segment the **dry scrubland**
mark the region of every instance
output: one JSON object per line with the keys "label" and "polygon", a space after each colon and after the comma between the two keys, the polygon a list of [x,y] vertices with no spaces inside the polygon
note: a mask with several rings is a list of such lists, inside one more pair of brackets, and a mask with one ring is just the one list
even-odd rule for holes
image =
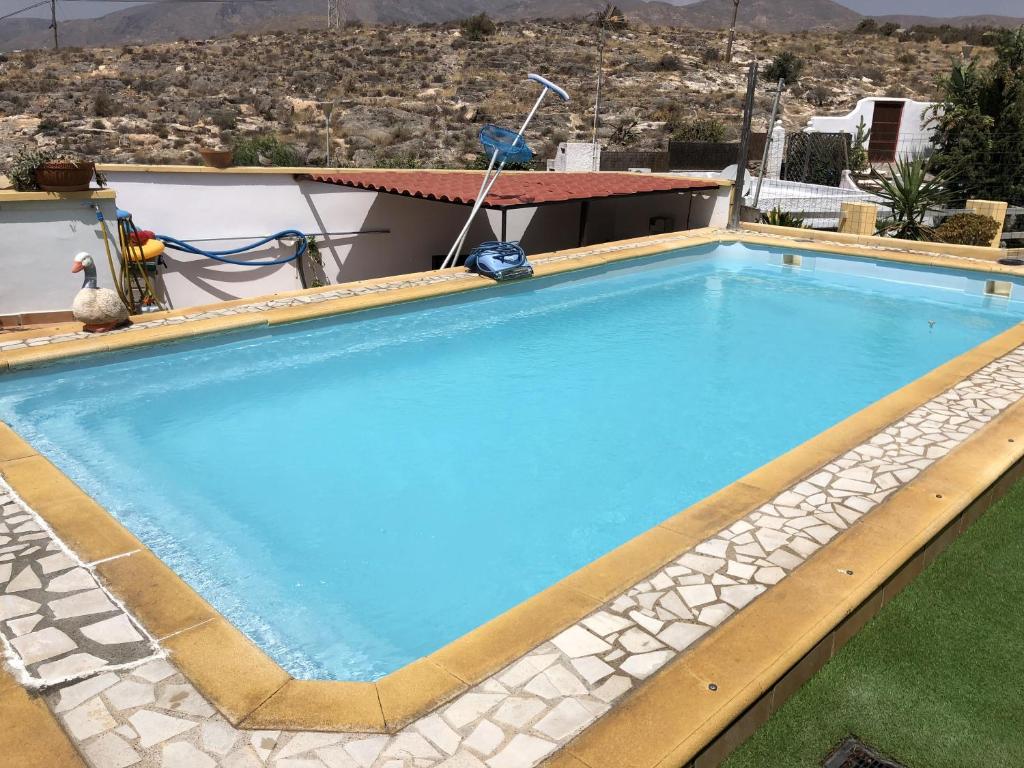
{"label": "dry scrubland", "polygon": [[[531,144],[546,158],[560,140],[589,139],[597,65],[595,29],[579,21],[503,23],[496,34],[482,42],[466,41],[455,24],[412,27],[349,27],[333,32],[315,30],[146,46],[18,52],[0,56],[0,161],[23,145],[61,146],[114,162],[197,163],[197,147],[231,143],[239,137],[270,133],[294,144],[308,164],[323,163],[323,114],[310,100],[335,100],[332,156],[340,165],[409,164],[460,167],[471,161],[477,151],[476,130],[486,121],[517,127],[537,91],[521,82],[527,71],[540,71],[566,87],[575,99],[566,107],[549,103],[533,124]],[[724,33],[668,28],[635,27],[610,34],[606,55],[602,138],[613,148],[661,148],[678,121],[697,116],[716,116],[735,130],[739,122],[747,61],[791,50],[804,61],[802,77],[786,93],[783,118],[788,128],[800,127],[813,113],[844,113],[866,94],[930,99],[936,78],[960,52],[960,46],[897,41],[893,38],[827,32],[741,34],[732,66],[715,59],[724,46]],[[771,97],[761,88],[759,128],[765,126]]]}

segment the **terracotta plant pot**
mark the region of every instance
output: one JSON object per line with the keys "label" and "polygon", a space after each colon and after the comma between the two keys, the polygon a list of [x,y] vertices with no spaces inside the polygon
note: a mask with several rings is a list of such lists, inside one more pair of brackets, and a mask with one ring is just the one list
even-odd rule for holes
{"label": "terracotta plant pot", "polygon": [[203,159],[206,165],[216,168],[226,168],[232,166],[233,156],[233,151],[230,149],[216,149],[200,148],[199,152]]}
{"label": "terracotta plant pot", "polygon": [[67,192],[88,190],[95,171],[95,163],[86,161],[50,161],[41,165],[35,172],[36,181],[42,191],[55,192]]}

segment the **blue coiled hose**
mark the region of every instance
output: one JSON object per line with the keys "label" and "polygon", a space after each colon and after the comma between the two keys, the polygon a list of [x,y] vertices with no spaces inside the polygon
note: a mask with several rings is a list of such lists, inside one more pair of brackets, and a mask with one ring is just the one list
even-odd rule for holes
{"label": "blue coiled hose", "polygon": [[[241,266],[254,267],[274,266],[287,263],[302,257],[305,253],[308,246],[307,235],[297,230],[283,230],[246,246],[218,251],[209,251],[201,249],[189,243],[167,235],[155,235],[166,247],[176,250],[202,256],[225,263]],[[295,253],[287,257],[264,261],[243,261],[228,257],[251,250],[267,243],[285,237],[297,237]]]}

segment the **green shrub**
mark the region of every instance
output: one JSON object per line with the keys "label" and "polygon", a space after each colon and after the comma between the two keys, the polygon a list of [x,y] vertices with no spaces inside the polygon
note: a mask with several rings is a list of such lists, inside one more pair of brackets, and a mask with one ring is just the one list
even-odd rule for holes
{"label": "green shrub", "polygon": [[711,117],[698,117],[680,121],[673,132],[672,140],[682,142],[705,142],[716,143],[725,141],[726,127],[719,119]]}
{"label": "green shrub", "polygon": [[462,20],[460,23],[460,29],[464,38],[471,41],[479,42],[492,35],[496,32],[496,25],[486,13],[481,13]]}
{"label": "green shrub", "polygon": [[214,125],[223,130],[232,130],[236,128],[237,124],[237,113],[231,109],[227,108],[222,108],[214,112],[211,119]]}
{"label": "green shrub", "polygon": [[804,228],[804,220],[790,212],[781,210],[781,208],[777,207],[769,211],[761,214],[761,223],[776,226],[780,226],[798,228]]}
{"label": "green shrub", "polygon": [[795,83],[799,78],[804,65],[803,60],[790,51],[784,51],[775,57],[765,70],[765,76],[768,81],[775,82],[781,79],[787,84]]}
{"label": "green shrub", "polygon": [[654,69],[657,71],[677,71],[682,69],[682,62],[678,57],[670,53],[664,53],[659,59],[655,65]]}
{"label": "green shrub", "polygon": [[119,113],[119,106],[112,96],[105,90],[99,90],[94,94],[93,103],[93,114],[98,117],[110,117]]}
{"label": "green shrub", "polygon": [[701,55],[701,59],[703,63],[708,64],[716,63],[721,61],[722,55],[718,48],[710,47],[704,49]]}
{"label": "green shrub", "polygon": [[378,168],[397,169],[416,169],[429,167],[429,162],[417,154],[410,152],[390,152],[384,151],[376,154],[374,161],[374,167]]}
{"label": "green shrub", "polygon": [[935,238],[941,242],[964,245],[981,246],[989,246],[999,228],[998,223],[992,218],[972,213],[959,213],[945,219],[934,231]]}
{"label": "green shrub", "polygon": [[28,148],[24,148],[19,151],[10,164],[5,167],[4,171],[16,191],[33,191],[39,189],[35,176],[36,169],[50,158],[46,152]]}
{"label": "green shrub", "polygon": [[[476,170],[486,170],[491,160],[491,155],[482,152],[475,155],[472,161],[467,164],[465,168]],[[511,171],[523,171],[540,170],[537,161],[535,160],[528,162],[507,162],[504,169]]]}
{"label": "green shrub", "polygon": [[[78,163],[89,162],[89,160],[74,152],[57,149],[36,149],[27,147],[20,150],[9,164],[3,168],[5,174],[16,191],[35,191],[39,189],[35,174],[36,170],[45,163],[59,161]],[[106,187],[106,179],[100,171],[96,170],[94,175],[98,187]]]}
{"label": "green shrub", "polygon": [[291,145],[283,142],[276,137],[268,135],[242,139],[238,139],[233,146],[233,161],[236,166],[269,166],[282,167],[297,166],[302,164],[298,151]]}

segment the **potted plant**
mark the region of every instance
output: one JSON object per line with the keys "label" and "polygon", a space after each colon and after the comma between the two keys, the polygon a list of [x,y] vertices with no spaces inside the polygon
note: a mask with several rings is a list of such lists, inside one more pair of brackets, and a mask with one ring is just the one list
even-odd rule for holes
{"label": "potted plant", "polygon": [[84,191],[89,189],[91,181],[95,176],[98,187],[104,187],[106,182],[102,174],[96,171],[94,162],[83,158],[73,153],[61,150],[53,150],[21,149],[5,172],[17,191],[38,191],[61,192]]}
{"label": "potted plant", "polygon": [[210,148],[206,147],[200,147],[199,152],[207,166],[224,169],[231,166],[233,161],[233,150],[229,148],[223,147]]}

